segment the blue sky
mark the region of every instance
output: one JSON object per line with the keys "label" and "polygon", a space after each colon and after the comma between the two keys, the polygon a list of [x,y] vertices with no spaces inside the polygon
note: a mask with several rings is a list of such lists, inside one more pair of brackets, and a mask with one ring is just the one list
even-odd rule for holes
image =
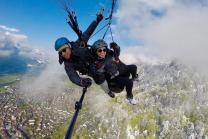
{"label": "blue sky", "polygon": [[[28,44],[37,47],[42,47],[44,48],[53,47],[54,42],[58,37],[65,36],[71,40],[75,40],[76,36],[70,28],[66,22],[66,18],[67,16],[66,12],[62,8],[60,2],[62,0],[0,0],[0,24],[11,28],[15,28],[19,30],[19,33],[26,35],[28,38]],[[111,5],[111,0],[95,0],[91,1],[83,0],[68,0],[70,3],[72,8],[76,11],[78,18],[79,25],[82,30],[86,29],[87,25],[96,17],[95,15],[100,8],[100,4],[105,6],[108,11]],[[98,28],[102,26],[101,24]]]}
{"label": "blue sky", "polygon": [[[169,58],[176,57],[188,63],[195,63],[197,67],[201,67],[207,71],[208,67],[204,68],[204,63],[208,63],[208,55],[207,57],[208,43],[207,38],[208,30],[207,26],[208,22],[208,0],[128,0],[118,0],[116,11],[113,20],[114,22],[112,26],[115,40],[122,48],[121,54],[125,55],[125,59],[127,59],[126,54],[131,53],[130,48],[135,47],[131,50],[136,54],[131,57],[134,59],[140,59],[139,55],[144,53],[152,56],[171,57]],[[6,33],[1,32],[2,25],[20,30],[19,32],[13,31],[14,35],[6,35],[12,38],[15,38],[19,41],[26,39],[28,40],[27,44],[35,47],[50,48],[55,52],[53,47],[55,41],[58,37],[65,36],[71,40],[75,40],[76,36],[66,22],[67,13],[61,8],[59,1],[62,0],[0,0],[0,42]],[[111,6],[111,0],[67,0],[71,2],[71,7],[74,8],[78,16],[79,25],[83,31],[87,26],[95,17],[95,15],[99,9],[102,3],[105,7],[106,11],[105,15],[108,16],[107,12]],[[90,43],[99,38],[97,35]],[[21,36],[15,36],[15,34],[25,34]],[[106,22],[102,22],[99,28]],[[126,53],[124,49],[128,49]],[[202,63],[201,65],[197,65],[197,64]],[[183,55],[188,53],[188,55]]]}

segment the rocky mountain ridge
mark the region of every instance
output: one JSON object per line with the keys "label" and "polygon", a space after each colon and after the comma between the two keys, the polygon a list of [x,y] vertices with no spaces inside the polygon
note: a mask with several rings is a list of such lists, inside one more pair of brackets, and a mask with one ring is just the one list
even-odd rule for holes
{"label": "rocky mountain ridge", "polygon": [[207,111],[208,103],[208,79],[200,75],[192,69],[182,64],[175,60],[171,62],[167,63],[152,65],[148,65],[142,64],[140,69],[139,81],[134,83],[134,92],[135,98],[139,100],[139,104],[135,106],[129,105],[124,101],[125,97],[125,93],[118,94],[116,99],[109,99],[102,105],[103,101],[96,101],[96,97],[91,96],[94,100],[88,99],[89,105],[93,105],[93,107],[89,106],[89,111],[83,114],[75,132],[74,138],[93,138],[106,139],[110,138],[115,139],[140,139],[147,138],[152,139],[156,138],[163,139],[206,139],[208,138],[208,109]]}

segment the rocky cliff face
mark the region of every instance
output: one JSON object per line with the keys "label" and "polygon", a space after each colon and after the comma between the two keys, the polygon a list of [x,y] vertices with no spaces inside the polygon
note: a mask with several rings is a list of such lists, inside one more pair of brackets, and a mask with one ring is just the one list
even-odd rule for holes
{"label": "rocky cliff face", "polygon": [[[150,64],[142,64],[139,66],[139,81],[134,83],[134,87],[133,91],[134,97],[140,102],[136,105],[129,105],[125,100],[126,91],[116,94],[116,98],[112,99],[107,95],[97,86],[93,85],[89,88],[87,93],[75,127],[74,138],[89,139],[95,138],[96,139],[153,139],[208,139],[208,108],[208,79],[192,69],[176,61],[174,61],[152,65]],[[21,115],[21,111],[30,111],[21,117],[30,117],[29,119],[23,120],[25,124],[24,129],[28,129],[27,135],[31,137],[45,137],[57,139],[63,138],[65,134],[71,118],[74,112],[74,103],[81,95],[81,88],[77,86],[71,85],[63,71],[59,72],[61,75],[58,79],[58,74],[53,74],[48,70],[40,75],[40,78],[34,77],[28,78],[24,81],[21,81],[16,91],[12,92],[12,96],[18,93],[20,97],[24,100],[26,106],[28,105],[27,109],[22,108],[18,111]],[[7,114],[12,114],[17,111],[7,111],[11,105],[5,103],[6,107],[2,107],[3,112],[3,116]],[[26,126],[31,122],[28,120],[33,120],[39,126]],[[13,103],[15,107],[11,107],[11,110],[16,109],[16,103]],[[2,99],[5,97],[1,97],[3,102],[7,102],[8,99]],[[20,119],[18,124],[22,124]],[[44,123],[39,119],[43,119]],[[31,113],[34,113],[31,118]],[[55,68],[48,68],[53,70]],[[1,96],[7,95],[6,93]]]}
{"label": "rocky cliff face", "polygon": [[88,111],[84,110],[79,118],[74,137],[81,138],[124,139],[153,138],[192,139],[208,139],[208,109],[207,111],[208,103],[208,89],[208,80],[190,68],[183,65],[176,61],[172,61],[172,62],[154,65],[142,65],[139,76],[139,81],[134,84],[134,97],[139,100],[139,104],[134,106],[130,105],[125,102],[125,92],[119,93],[115,99],[108,98],[107,96],[103,98],[102,93],[88,94],[87,103],[85,106]]}

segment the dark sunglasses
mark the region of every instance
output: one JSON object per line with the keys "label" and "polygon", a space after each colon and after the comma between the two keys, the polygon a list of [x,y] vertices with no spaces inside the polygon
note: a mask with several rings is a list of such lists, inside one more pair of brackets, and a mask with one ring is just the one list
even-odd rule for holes
{"label": "dark sunglasses", "polygon": [[106,51],[105,47],[104,49],[98,49],[97,51],[98,53],[105,52],[106,52]]}
{"label": "dark sunglasses", "polygon": [[62,49],[59,53],[61,56],[63,52],[66,52],[66,48]]}

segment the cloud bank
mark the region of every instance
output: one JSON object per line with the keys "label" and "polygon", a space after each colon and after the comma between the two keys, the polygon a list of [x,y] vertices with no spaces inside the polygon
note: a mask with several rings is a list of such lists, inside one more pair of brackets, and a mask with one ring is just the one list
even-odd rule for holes
{"label": "cloud bank", "polygon": [[3,58],[16,55],[21,56],[26,58],[39,59],[40,57],[43,58],[44,52],[43,54],[43,50],[35,49],[30,46],[32,45],[27,45],[28,37],[25,35],[21,33],[20,33],[18,29],[12,28],[2,25],[0,25],[0,58]]}
{"label": "cloud bank", "polygon": [[2,25],[0,25],[0,74],[13,73],[23,73],[29,69],[28,67],[33,66],[37,64],[40,64],[45,62],[45,58],[46,58],[44,53],[43,50],[34,49],[34,48],[27,44],[28,37],[25,35],[21,33],[20,33],[18,29],[12,28]]}
{"label": "cloud bank", "polygon": [[11,32],[19,32],[19,30],[15,28],[11,28],[4,25],[0,25],[0,29]]}
{"label": "cloud bank", "polygon": [[26,75],[21,82],[21,86],[20,91],[22,93],[28,93],[33,95],[46,94],[58,94],[63,92],[65,88],[66,84],[64,81],[66,77],[65,72],[63,67],[59,65],[58,60],[57,54],[50,52],[48,53],[47,53],[49,58],[50,58],[44,70],[41,70],[41,71],[40,75],[33,77],[33,79],[30,78]]}
{"label": "cloud bank", "polygon": [[[121,0],[119,4],[120,4],[115,16],[116,16],[117,22],[115,29],[119,40],[130,39],[128,40],[138,42],[138,44],[134,50],[139,52],[144,51],[140,49],[149,49],[145,52],[150,54],[149,55],[172,59],[172,58],[176,58],[188,64],[199,68],[204,71],[208,71],[208,56],[206,53],[208,50],[208,38],[207,40],[208,32],[208,1],[206,0],[132,0],[128,1],[124,0]],[[143,42],[143,45],[139,44],[139,42]],[[135,55],[131,57],[138,56]]]}
{"label": "cloud bank", "polygon": [[2,25],[0,25],[0,57],[6,57],[11,56],[11,55],[19,52],[20,51],[16,51],[21,48],[25,48],[26,46],[25,47],[25,42],[26,42],[28,37],[26,35],[19,33],[19,30],[14,28],[10,28],[6,26]]}

